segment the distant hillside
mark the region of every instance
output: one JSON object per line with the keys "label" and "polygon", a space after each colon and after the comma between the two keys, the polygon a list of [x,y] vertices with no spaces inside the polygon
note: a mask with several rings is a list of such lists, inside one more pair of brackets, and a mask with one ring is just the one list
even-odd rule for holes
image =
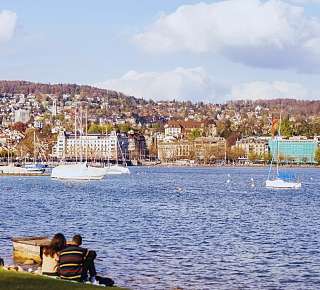
{"label": "distant hillside", "polygon": [[0,94],[6,93],[15,94],[51,94],[56,95],[61,97],[64,94],[87,96],[93,97],[108,98],[116,98],[129,100],[140,103],[141,102],[145,102],[141,99],[137,99],[133,97],[130,97],[118,92],[111,90],[102,89],[86,85],[68,84],[51,84],[37,83],[25,81],[10,81],[2,80],[0,83]]}
{"label": "distant hillside", "polygon": [[[104,100],[123,106],[125,103],[129,109],[136,110],[137,105],[141,105],[141,109],[145,108],[151,114],[159,114],[159,112],[150,112],[151,108],[160,107],[162,115],[172,116],[172,107],[174,107],[176,112],[183,107],[185,110],[185,116],[187,116],[189,111],[198,112],[200,111],[208,116],[212,116],[212,107],[208,104],[201,102],[197,103],[187,102],[180,102],[172,100],[171,103],[175,106],[159,105],[153,101],[149,101],[131,96],[126,96],[125,94],[111,90],[101,89],[87,85],[67,84],[52,84],[36,83],[25,81],[6,81],[4,80],[0,82],[0,94],[8,93],[13,94],[53,94],[62,97],[63,94],[80,95],[80,100],[84,100],[88,97],[95,98],[99,100]],[[320,101],[313,101],[289,99],[275,99],[271,100],[249,100],[229,101],[224,104],[216,105],[222,109],[233,109],[237,112],[253,112],[257,106],[267,109],[271,112],[278,112],[282,110],[284,114],[302,117],[320,116]],[[169,101],[162,103],[165,104],[171,102]]]}
{"label": "distant hillside", "polygon": [[242,100],[238,101],[231,101],[227,103],[227,107],[235,107],[237,111],[239,111],[244,108],[251,108],[252,110],[258,106],[270,109],[271,112],[277,111],[281,111],[285,114],[305,116],[307,117],[319,115],[320,117],[320,100],[309,101],[309,100],[284,99],[283,99],[273,99],[269,100],[262,100],[246,101]]}

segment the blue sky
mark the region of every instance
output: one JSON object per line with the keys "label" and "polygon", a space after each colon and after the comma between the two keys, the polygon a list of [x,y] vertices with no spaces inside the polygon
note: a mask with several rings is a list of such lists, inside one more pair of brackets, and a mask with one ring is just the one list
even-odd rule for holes
{"label": "blue sky", "polygon": [[227,99],[254,98],[294,97],[306,99],[319,99],[320,47],[320,0],[244,0],[210,1],[154,0],[80,1],[0,0],[0,79],[19,79],[42,82],[68,82],[93,85],[118,90],[140,97],[159,99],[168,99],[172,98],[211,101],[223,101]]}

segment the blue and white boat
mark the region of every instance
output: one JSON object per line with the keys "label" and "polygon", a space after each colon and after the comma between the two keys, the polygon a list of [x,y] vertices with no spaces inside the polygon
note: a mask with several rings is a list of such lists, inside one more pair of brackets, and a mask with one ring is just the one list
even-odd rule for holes
{"label": "blue and white boat", "polygon": [[24,168],[28,171],[26,172],[33,173],[44,173],[47,167],[47,165],[39,163],[34,163],[32,164],[28,164],[24,165]]}
{"label": "blue and white boat", "polygon": [[[267,181],[266,179],[266,186],[267,188],[276,189],[296,189],[301,188],[301,183],[296,177],[294,174],[287,172],[280,172],[279,169],[279,158],[280,154],[279,145],[279,140],[281,140],[282,139],[280,129],[281,131],[281,114],[280,117],[280,123],[279,127],[278,134],[275,138],[276,142],[276,152],[272,152],[272,159],[270,165]],[[273,165],[274,161],[276,164],[276,168],[274,173],[273,169]]]}

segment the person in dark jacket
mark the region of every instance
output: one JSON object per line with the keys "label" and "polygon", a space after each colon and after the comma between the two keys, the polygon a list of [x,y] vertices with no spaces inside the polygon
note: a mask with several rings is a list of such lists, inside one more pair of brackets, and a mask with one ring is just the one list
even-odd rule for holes
{"label": "person in dark jacket", "polygon": [[82,243],[82,237],[79,235],[75,235],[70,243],[67,244],[66,248],[61,251],[59,255],[59,276],[64,279],[79,281],[84,281],[88,280],[88,271],[90,276],[89,278],[92,279],[96,276],[96,272],[94,264],[94,260],[97,254],[93,251],[90,251],[84,248],[80,247]]}
{"label": "person in dark jacket", "polygon": [[[80,247],[82,244],[82,237],[79,235],[75,235],[72,240],[67,246],[67,247],[60,252],[59,259],[59,276],[64,279],[82,282],[88,280],[92,282],[98,281],[99,284],[103,284],[107,286],[112,286],[115,282],[111,279],[97,276],[94,261],[97,255],[95,251],[90,251],[87,249]],[[89,277],[87,276],[89,272]]]}

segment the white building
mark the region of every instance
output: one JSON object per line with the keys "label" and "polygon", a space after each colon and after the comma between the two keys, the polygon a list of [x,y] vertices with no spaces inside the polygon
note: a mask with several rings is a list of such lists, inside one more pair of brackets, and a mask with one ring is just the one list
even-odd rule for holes
{"label": "white building", "polygon": [[165,137],[172,137],[177,138],[181,136],[182,134],[182,126],[176,121],[170,121],[164,126],[165,130]]}
{"label": "white building", "polygon": [[30,120],[30,111],[25,109],[19,109],[15,111],[15,123],[19,122],[26,123]]}
{"label": "white building", "polygon": [[268,154],[269,150],[268,143],[268,139],[269,141],[270,137],[246,137],[248,138],[243,138],[240,140],[236,141],[236,146],[235,144],[234,148],[242,149],[243,150],[245,155],[242,157],[248,158],[250,154],[254,154],[262,158],[263,158],[264,155]]}
{"label": "white building", "polygon": [[122,159],[122,154],[126,159],[128,155],[128,137],[124,134],[118,134],[114,131],[108,135],[94,134],[89,134],[86,136],[76,136],[76,139],[74,134],[69,134],[65,132],[60,132],[57,139],[57,143],[54,145],[52,155],[58,159],[65,158],[70,158],[85,159],[86,155],[90,159],[108,159],[113,160],[117,159]]}

